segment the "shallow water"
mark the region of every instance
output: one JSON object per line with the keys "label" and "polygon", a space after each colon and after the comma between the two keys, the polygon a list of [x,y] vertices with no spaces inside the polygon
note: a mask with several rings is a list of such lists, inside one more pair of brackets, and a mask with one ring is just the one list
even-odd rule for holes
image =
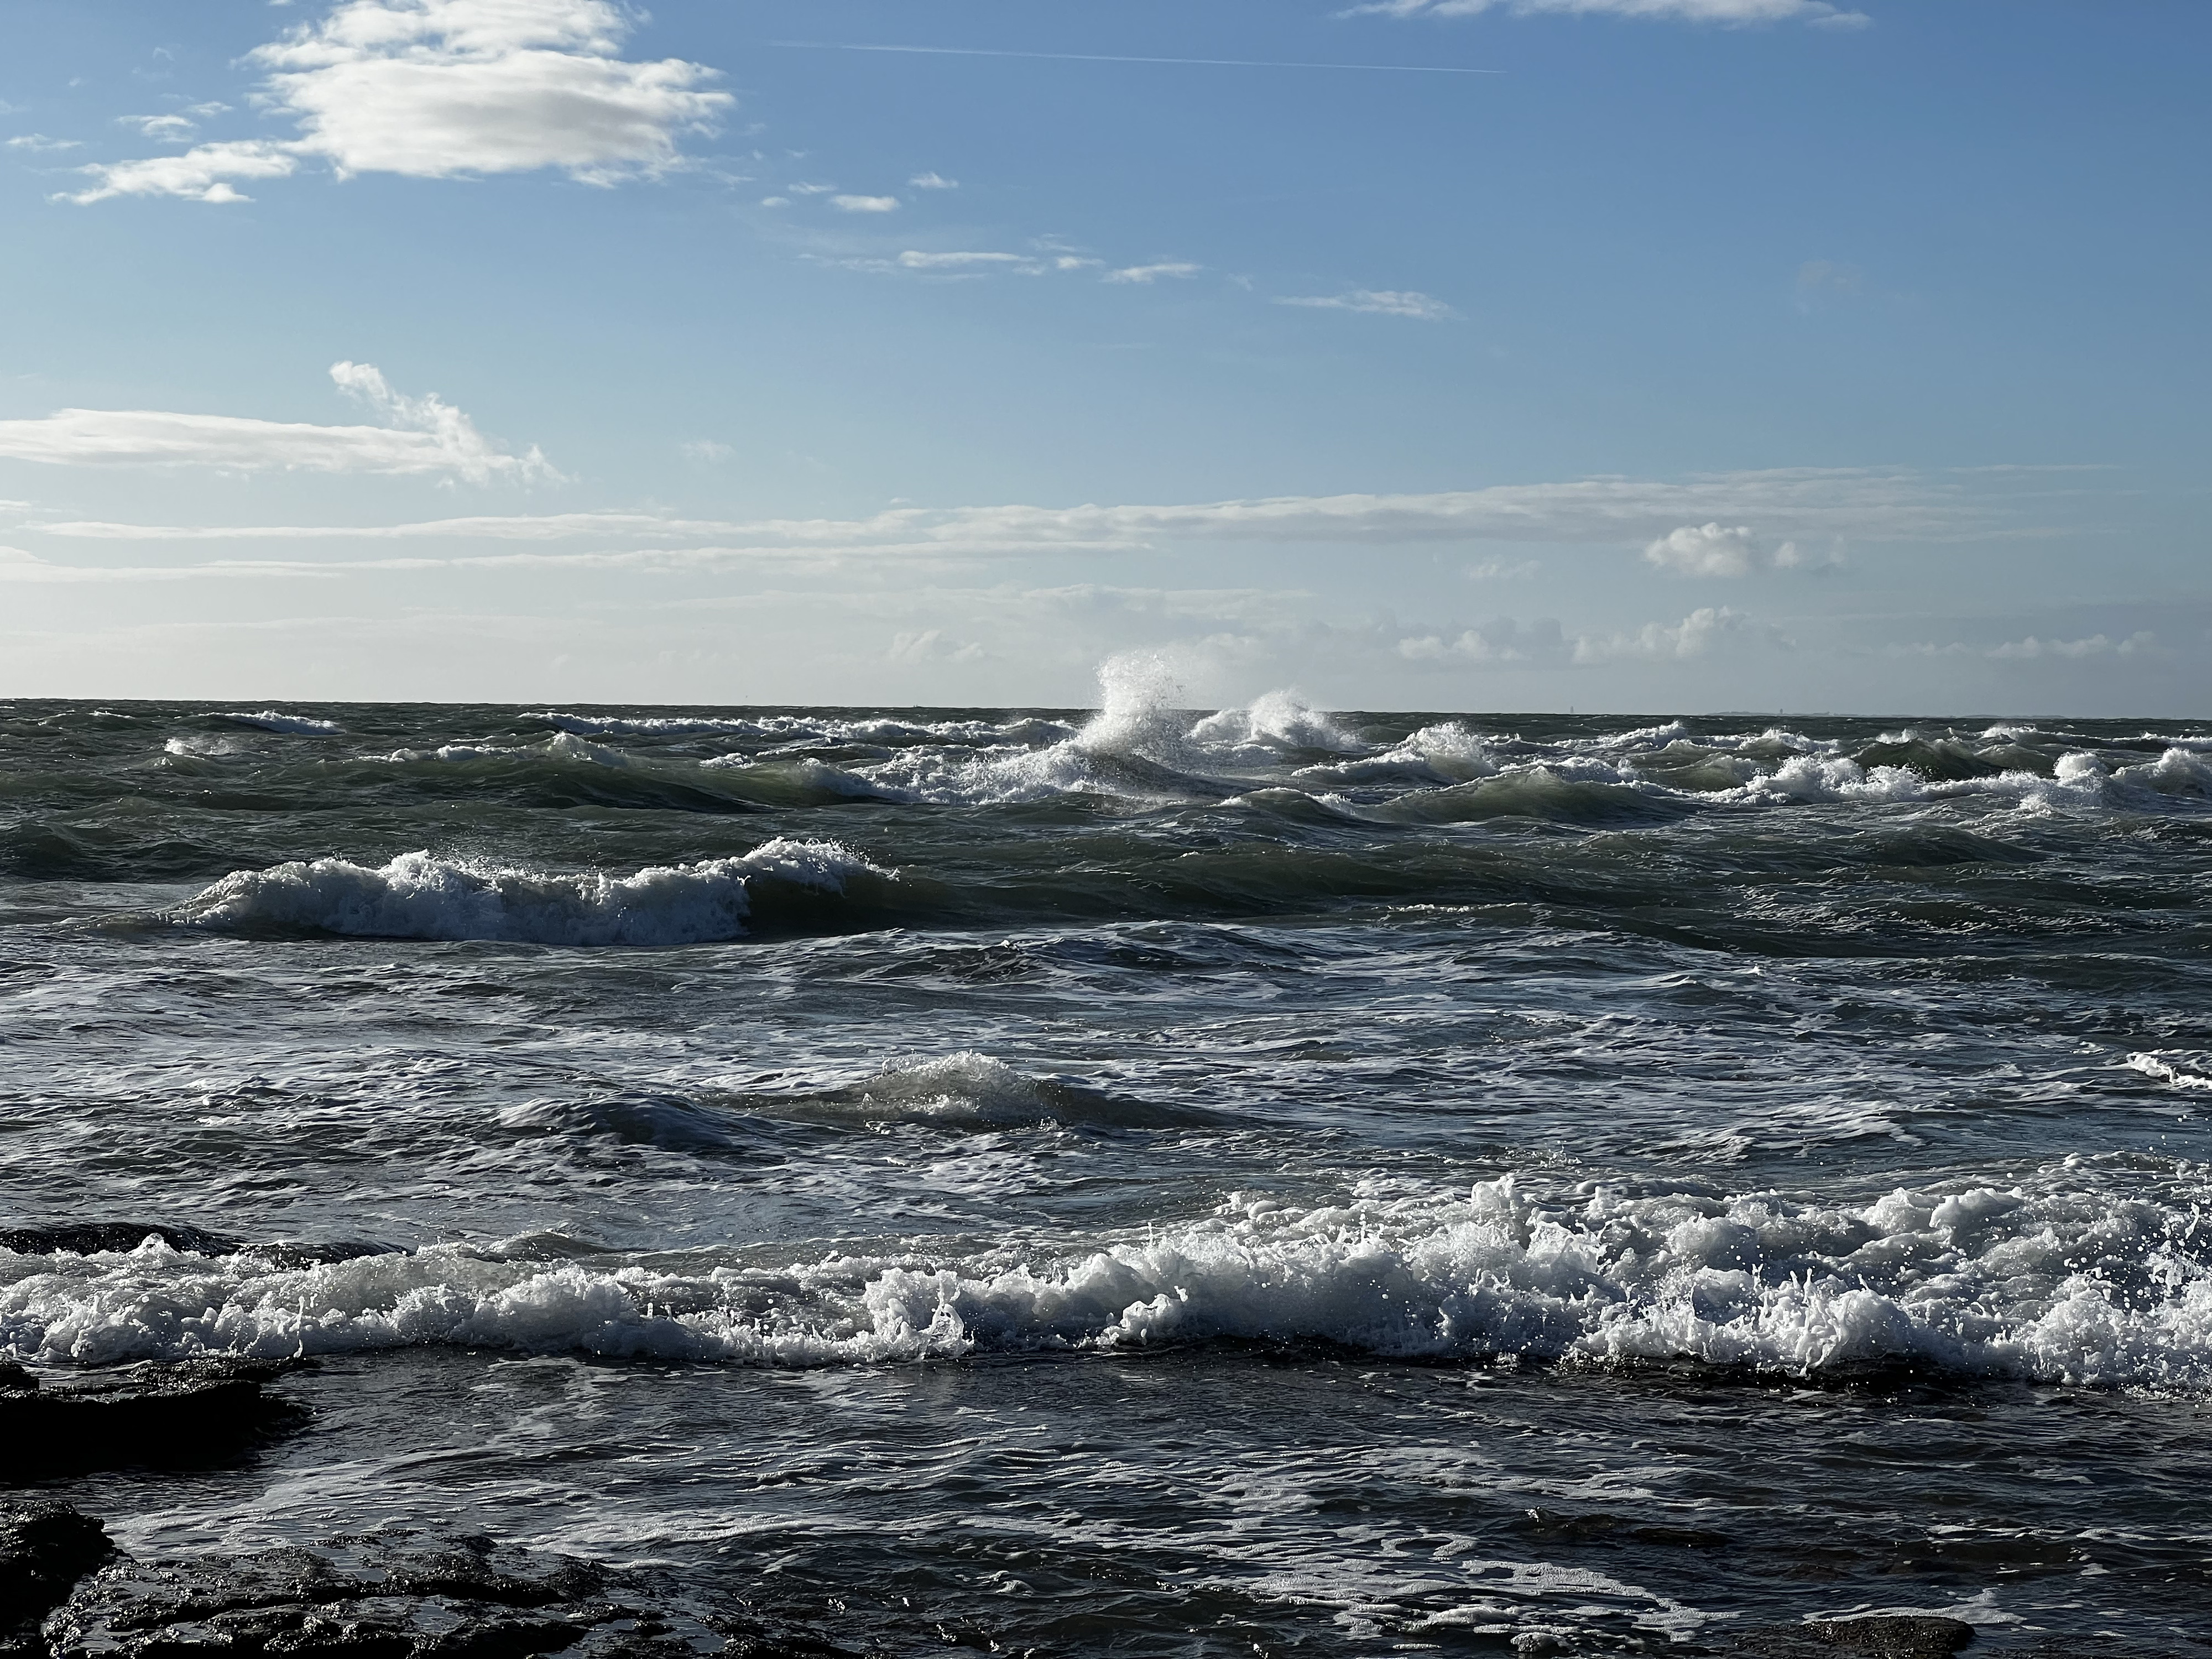
{"label": "shallow water", "polygon": [[244,1467],[71,1483],[132,1547],[239,1546],[403,1518],[727,1579],[859,1640],[933,1645],[933,1622],[1047,1651],[1712,1650],[1738,1626],[1873,1607],[1954,1611],[1998,1646],[2096,1637],[2158,1653],[2206,1632],[2212,1379],[2212,738],[2187,725],[1320,714],[1280,696],[1203,719],[1127,667],[1099,713],[0,704],[0,1222],[127,1219],[384,1251],[320,1264],[270,1250],[0,1256],[0,1345],[43,1368],[218,1350],[324,1357],[287,1388],[319,1415]]}

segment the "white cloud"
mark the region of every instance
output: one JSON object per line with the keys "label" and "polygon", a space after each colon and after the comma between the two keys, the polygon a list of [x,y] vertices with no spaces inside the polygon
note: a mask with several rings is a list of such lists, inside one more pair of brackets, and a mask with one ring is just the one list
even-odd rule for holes
{"label": "white cloud", "polygon": [[1679,526],[1650,543],[1643,551],[1645,561],[1680,575],[1732,578],[1747,576],[1761,568],[1793,569],[1825,569],[1842,562],[1836,554],[1814,552],[1788,540],[1770,547],[1747,526],[1725,526],[1717,522]]}
{"label": "white cloud", "polygon": [[54,153],[80,147],[79,141],[52,138],[40,133],[31,133],[9,138],[5,141],[5,148],[36,153]]}
{"label": "white cloud", "polygon": [[802,182],[791,185],[786,187],[789,194],[800,197],[809,197],[832,193],[837,187],[830,184]]}
{"label": "white cloud", "polygon": [[166,142],[181,143],[189,141],[198,132],[198,123],[187,114],[172,112],[161,114],[128,116],[117,118],[119,124],[136,126],[143,137]]}
{"label": "white cloud", "polygon": [[1031,274],[1042,273],[1046,268],[1040,261],[1028,256],[1001,252],[974,251],[927,252],[909,250],[898,254],[896,263],[901,268],[915,270],[976,274],[989,269],[1012,270]]}
{"label": "white cloud", "polygon": [[988,654],[979,643],[957,641],[945,636],[939,629],[896,634],[885,653],[886,660],[902,663],[948,662],[969,662],[981,659]]}
{"label": "white cloud", "polygon": [[1761,561],[1760,551],[1748,527],[1726,528],[1714,521],[1702,526],[1681,526],[1648,544],[1643,556],[1649,563],[1684,575],[1741,576],[1748,574]]}
{"label": "white cloud", "polygon": [[1857,28],[1872,21],[1864,13],[1844,9],[1821,0],[1372,0],[1350,8],[1343,15],[1381,15],[1396,17],[1455,17],[1477,15],[1496,9],[1522,16],[1547,14],[1613,15],[1644,20],[1659,20],[1735,26],[1796,21],[1828,28]]}
{"label": "white cloud", "polygon": [[1786,644],[1776,630],[1734,609],[1723,606],[1699,608],[1673,626],[1649,622],[1634,634],[1616,634],[1605,637],[1584,635],[1576,641],[1572,659],[1580,665],[1630,659],[1653,660],[1687,659],[1706,655],[1720,645],[1732,643]]}
{"label": "white cloud", "polygon": [[1511,562],[1492,560],[1467,568],[1463,574],[1468,580],[1476,581],[1510,580],[1533,578],[1540,568],[1540,562],[1534,559]]}
{"label": "white cloud", "polygon": [[946,178],[933,171],[928,171],[913,176],[908,181],[909,187],[929,190],[954,190],[958,188],[958,181]]}
{"label": "white cloud", "polygon": [[239,140],[199,145],[181,155],[90,166],[82,170],[99,180],[93,188],[66,198],[80,205],[124,196],[172,196],[212,204],[241,203],[252,199],[236,189],[231,181],[287,176],[297,170],[298,157],[287,147],[263,140]]}
{"label": "white cloud", "polygon": [[298,123],[301,137],[289,141],[249,140],[199,146],[183,155],[88,167],[95,185],[70,198],[85,204],[126,195],[178,195],[212,203],[242,199],[230,180],[283,176],[310,159],[327,161],[339,177],[374,171],[427,179],[559,167],[582,182],[602,185],[662,173],[677,165],[680,134],[708,131],[733,101],[728,94],[702,88],[716,71],[685,61],[630,62],[614,56],[633,19],[608,0],[345,0],[319,22],[301,24],[248,57],[268,73],[262,95],[270,108]]}
{"label": "white cloud", "polygon": [[1992,659],[2020,660],[2072,659],[2163,654],[2154,633],[2144,629],[2117,641],[2101,633],[2073,640],[2044,640],[2033,635],[2021,641],[2003,643],[1985,652]]}
{"label": "white cloud", "polygon": [[733,458],[736,452],[732,446],[714,440],[696,440],[685,441],[679,445],[679,452],[688,459],[705,465],[719,465]]}
{"label": "white cloud", "polygon": [[1149,284],[1162,277],[1187,278],[1195,276],[1204,268],[1200,265],[1184,262],[1161,262],[1153,264],[1127,267],[1109,271],[1102,280],[1109,283],[1128,284]]}
{"label": "white cloud", "polygon": [[781,208],[791,205],[789,197],[779,195],[772,195],[761,199],[760,205],[764,208]]}
{"label": "white cloud", "polygon": [[842,211],[859,213],[882,213],[894,211],[901,206],[900,199],[894,196],[876,196],[849,194],[837,194],[831,198],[832,205]]}
{"label": "white cloud", "polygon": [[[544,540],[589,537],[605,542],[686,542],[855,553],[921,550],[963,557],[1067,551],[1135,552],[1182,540],[1389,545],[1486,541],[1618,545],[1664,536],[1686,522],[1753,519],[1791,535],[1920,541],[2000,534],[2029,518],[1999,493],[2012,476],[1989,475],[1975,494],[1909,472],[1791,469],[1698,477],[1683,482],[1607,477],[1423,494],[1275,497],[1188,504],[900,507],[860,520],[696,520],[635,513],[590,513],[465,518],[380,526],[166,526],[77,521],[24,526],[43,534],[107,539],[379,539],[453,537]],[[8,423],[0,423],[0,454],[6,452]]]}
{"label": "white cloud", "polygon": [[444,475],[480,483],[500,477],[524,480],[558,477],[535,446],[521,457],[504,453],[481,434],[465,414],[432,394],[411,398],[394,392],[374,366],[342,362],[331,368],[331,378],[341,390],[368,405],[386,423],[380,426],[324,426],[222,416],[158,411],[66,409],[42,419],[0,421],[0,458],[66,465],[196,465],[240,471],[295,470],[332,472]]}
{"label": "white cloud", "polygon": [[1435,635],[1401,639],[1395,647],[1398,655],[1409,661],[1462,661],[1477,663],[1534,663],[1563,661],[1570,650],[1558,620],[1543,617],[1525,625],[1508,616],[1466,630],[1449,641]]}
{"label": "white cloud", "polygon": [[1311,308],[1334,309],[1363,313],[1389,315],[1428,321],[1447,320],[1458,315],[1449,306],[1426,295],[1413,290],[1353,290],[1341,295],[1327,296],[1288,296],[1276,299],[1276,304]]}

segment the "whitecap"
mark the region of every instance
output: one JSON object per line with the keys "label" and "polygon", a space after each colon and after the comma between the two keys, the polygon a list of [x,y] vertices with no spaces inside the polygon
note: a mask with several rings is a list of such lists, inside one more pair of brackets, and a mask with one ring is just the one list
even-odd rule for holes
{"label": "whitecap", "polygon": [[210,717],[236,723],[273,732],[294,734],[327,734],[341,732],[343,729],[337,722],[310,717],[286,714],[274,709],[266,709],[257,712],[222,712]]}
{"label": "whitecap", "polygon": [[362,937],[523,941],[562,945],[677,945],[740,938],[752,910],[751,887],[761,881],[839,894],[856,874],[896,878],[835,842],[779,838],[743,856],[643,869],[625,877],[596,872],[544,872],[421,851],[406,854],[376,869],[337,857],[286,863],[265,870],[232,872],[179,907],[171,918],[180,924],[208,929],[295,928]]}
{"label": "whitecap", "polygon": [[[1219,1338],[1327,1340],[1384,1356],[1467,1359],[1504,1357],[1595,1364],[1683,1360],[1814,1376],[1904,1364],[2055,1382],[2212,1389],[2212,1277],[2196,1236],[2203,1172],[2178,1166],[2164,1193],[2114,1192],[2072,1160],[2028,1182],[1899,1190],[1857,1206],[1779,1194],[1624,1193],[1601,1186],[1548,1193],[1507,1176],[1449,1194],[1353,1193],[1319,1206],[1233,1193],[1210,1216],[1147,1228],[1146,1235],[1054,1251],[1013,1246],[974,1256],[835,1255],[775,1263],[702,1252],[690,1265],[603,1254],[564,1261],[455,1244],[289,1270],[252,1252],[216,1259],[177,1252],[154,1238],[126,1255],[0,1258],[0,1348],[24,1360],[83,1364],[205,1352],[313,1353],[433,1344],[805,1365],[952,1358],[981,1351],[1108,1350]],[[964,1056],[951,1059],[960,1091],[991,1087]]]}

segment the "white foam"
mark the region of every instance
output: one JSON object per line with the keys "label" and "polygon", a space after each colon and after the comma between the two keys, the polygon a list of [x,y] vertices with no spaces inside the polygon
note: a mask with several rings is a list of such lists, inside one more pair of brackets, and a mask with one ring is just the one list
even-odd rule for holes
{"label": "white foam", "polygon": [[1406,780],[1443,787],[1496,774],[1501,767],[1487,742],[1456,721],[1422,727],[1396,744],[1364,757],[1321,763],[1300,769],[1295,775],[1299,780],[1343,785]]}
{"label": "white foam", "polygon": [[760,879],[838,893],[858,872],[893,878],[836,842],[776,838],[741,857],[647,868],[619,878],[596,872],[549,873],[418,851],[375,869],[333,857],[228,875],[179,908],[173,920],[203,928],[288,927],[368,937],[523,941],[565,945],[673,945],[742,937],[752,907],[748,887]]}
{"label": "white foam", "polygon": [[163,752],[169,757],[196,759],[216,758],[246,752],[244,740],[231,737],[196,735],[169,738],[163,744]]}
{"label": "white foam", "polygon": [[2123,1063],[2126,1067],[2184,1090],[2212,1090],[2212,1054],[2193,1051],[2152,1051],[2129,1054]]}
{"label": "white foam", "polygon": [[215,718],[246,725],[268,732],[296,734],[325,734],[341,732],[343,729],[337,722],[304,716],[288,714],[271,708],[256,712],[227,712],[216,714]]}
{"label": "white foam", "polygon": [[2167,748],[2155,763],[2122,768],[2112,775],[2115,783],[2165,796],[2212,801],[2212,762],[2198,749],[2177,745]]}
{"label": "white foam", "polygon": [[613,768],[628,768],[631,760],[620,750],[593,744],[567,732],[558,732],[543,744],[505,744],[486,743],[444,744],[434,750],[403,749],[377,758],[391,763],[453,763],[489,760],[527,761],[538,760],[571,761]]}
{"label": "white foam", "polygon": [[1036,737],[1056,740],[1072,735],[1075,728],[1032,717],[1019,717],[1001,722],[976,720],[920,723],[884,716],[848,720],[828,716],[675,717],[590,715],[558,711],[538,711],[522,716],[575,736],[643,736],[718,735],[797,744],[939,741],[986,743]]}
{"label": "white foam", "polygon": [[1194,723],[1186,734],[1188,740],[1206,746],[1239,750],[1318,749],[1342,754],[1364,754],[1370,746],[1340,729],[1327,714],[1312,708],[1292,693],[1279,690],[1266,693],[1244,708],[1223,709]]}
{"label": "white foam", "polygon": [[968,1258],[838,1256],[775,1265],[700,1257],[690,1272],[612,1256],[550,1264],[457,1244],[290,1271],[260,1255],[201,1259],[150,1240],[133,1252],[81,1257],[0,1257],[0,1347],[21,1360],[82,1363],[207,1352],[318,1353],[428,1343],[807,1365],[953,1357],[980,1351],[1125,1348],[1206,1338],[1322,1339],[1401,1358],[1521,1357],[1587,1363],[1686,1359],[1811,1375],[1901,1362],[2057,1382],[2212,1389],[2212,1281],[2197,1233],[2208,1172],[2177,1165],[2161,1191],[2122,1190],[2072,1160],[2023,1185],[1895,1191],[1870,1204],[1837,1206],[1777,1194],[1625,1195],[1601,1186],[1540,1195],[1507,1177],[1453,1194],[1354,1193],[1320,1208],[1233,1194],[1213,1214],[1122,1241],[1030,1255],[1012,1249]]}
{"label": "white foam", "polygon": [[582,715],[554,711],[528,713],[521,718],[552,725],[563,733],[581,736],[649,736],[713,734],[762,737],[772,735],[769,726],[748,719],[625,717]]}

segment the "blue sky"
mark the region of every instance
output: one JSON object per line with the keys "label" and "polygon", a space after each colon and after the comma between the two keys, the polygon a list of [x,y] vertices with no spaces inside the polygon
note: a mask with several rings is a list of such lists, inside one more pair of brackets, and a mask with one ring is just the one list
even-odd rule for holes
{"label": "blue sky", "polygon": [[2204,6],[1759,0],[1410,0],[1395,4],[665,3],[649,13],[592,0],[16,1],[0,67],[0,694],[945,703],[1085,702],[1102,658],[1158,652],[1201,702],[1288,685],[1335,707],[2200,715],[2212,712],[2204,463],[2212,428]]}

